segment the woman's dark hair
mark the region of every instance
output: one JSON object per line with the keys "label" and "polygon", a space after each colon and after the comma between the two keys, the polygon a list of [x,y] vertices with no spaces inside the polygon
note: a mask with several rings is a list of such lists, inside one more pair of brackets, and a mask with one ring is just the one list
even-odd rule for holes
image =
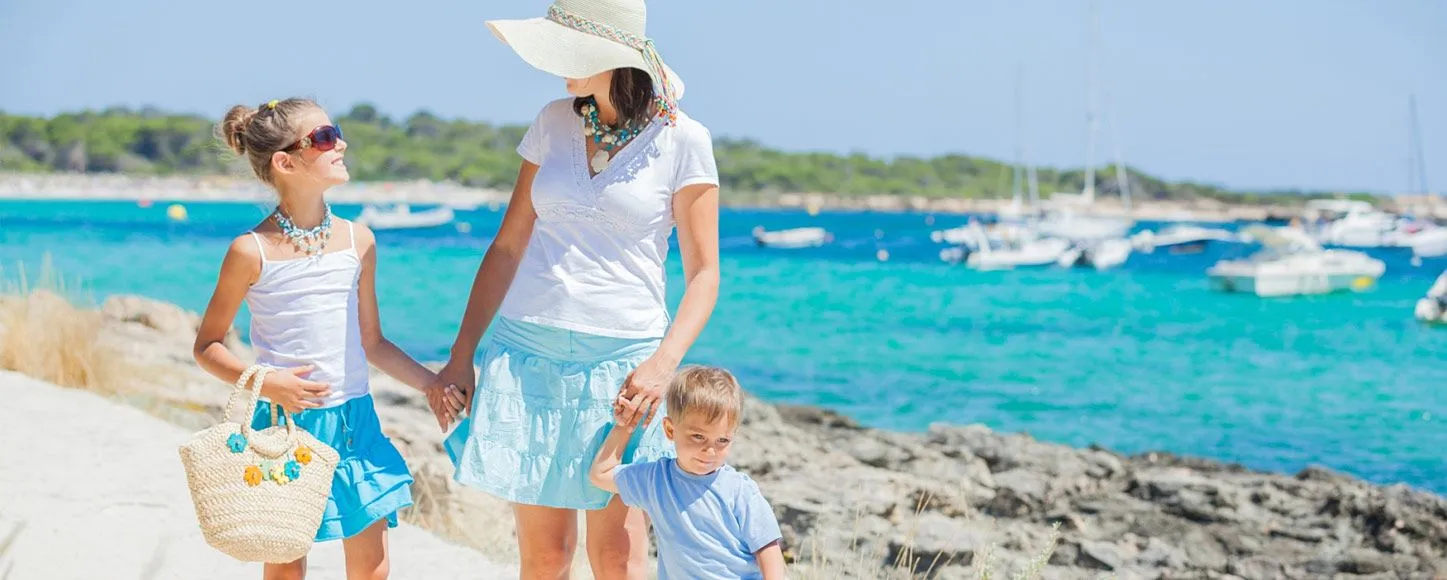
{"label": "woman's dark hair", "polygon": [[[612,75],[609,92],[610,101],[618,112],[620,126],[643,126],[655,112],[655,95],[652,78],[642,69],[628,67],[615,69]],[[590,99],[584,98],[574,98],[573,110],[581,116],[582,106]]]}

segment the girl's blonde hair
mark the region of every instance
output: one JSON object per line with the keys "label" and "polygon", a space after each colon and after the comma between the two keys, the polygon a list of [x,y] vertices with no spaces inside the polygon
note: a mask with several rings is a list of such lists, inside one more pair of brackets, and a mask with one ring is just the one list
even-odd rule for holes
{"label": "girl's blonde hair", "polygon": [[272,184],[271,158],[273,154],[286,148],[299,139],[302,128],[298,126],[295,119],[305,113],[321,108],[315,101],[303,98],[290,98],[283,100],[275,100],[254,108],[238,104],[229,110],[218,127],[218,135],[233,152],[248,159],[253,172],[265,183]]}
{"label": "girl's blonde hair", "polygon": [[701,414],[702,418],[710,423],[726,417],[735,427],[740,419],[743,401],[743,391],[736,379],[729,371],[716,367],[690,365],[680,370],[675,376],[667,392],[666,400],[668,417],[676,423],[689,414]]}

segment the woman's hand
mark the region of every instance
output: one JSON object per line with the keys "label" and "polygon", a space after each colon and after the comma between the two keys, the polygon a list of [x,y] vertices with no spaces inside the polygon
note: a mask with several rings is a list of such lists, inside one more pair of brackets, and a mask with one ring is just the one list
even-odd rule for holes
{"label": "woman's hand", "polygon": [[678,364],[667,362],[656,353],[638,366],[627,378],[620,393],[620,403],[623,407],[628,424],[643,426],[650,425],[656,411],[661,404],[668,385],[676,372]]}
{"label": "woman's hand", "polygon": [[435,380],[424,389],[428,403],[438,422],[440,429],[444,432],[462,416],[463,411],[467,406],[467,402],[458,386],[444,383],[439,380]]}
{"label": "woman's hand", "polygon": [[[452,395],[444,391],[437,394],[440,396],[457,396],[462,398],[463,403],[462,414],[470,412],[476,384],[476,377],[475,368],[471,356],[463,357],[453,356],[438,374],[438,379],[434,384],[445,389],[449,387],[455,391]],[[429,404],[434,396],[429,389]]]}
{"label": "woman's hand", "polygon": [[290,413],[295,414],[307,409],[320,407],[320,403],[314,400],[328,397],[332,392],[327,384],[307,380],[301,377],[308,375],[314,368],[311,364],[306,366],[276,370],[267,374],[261,387],[260,394]]}

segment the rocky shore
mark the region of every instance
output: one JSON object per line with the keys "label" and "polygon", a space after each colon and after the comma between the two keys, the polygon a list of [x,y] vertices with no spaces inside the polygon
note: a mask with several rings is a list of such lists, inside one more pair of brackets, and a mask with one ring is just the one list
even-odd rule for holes
{"label": "rocky shore", "polygon": [[[1447,578],[1447,498],[1399,486],[1380,487],[1316,467],[1291,475],[1263,473],[1213,461],[1156,453],[1128,456],[1097,448],[1079,449],[1036,441],[1025,435],[996,433],[982,426],[937,426],[924,433],[898,433],[864,428],[845,417],[821,409],[770,404],[749,399],[731,463],[757,480],[780,520],[796,578],[977,578],[987,563],[996,578],[1010,578],[1048,548],[1041,578],[1297,579],[1314,578]],[[118,350],[149,379],[116,396],[189,428],[203,428],[219,417],[227,388],[196,369],[189,353],[197,316],[170,305],[133,297],[112,297],[101,308],[105,321],[101,341]],[[421,395],[377,373],[373,382],[384,427],[404,453],[418,480],[418,504],[407,519],[504,562],[512,559],[511,516],[502,502],[452,483],[439,432]]]}

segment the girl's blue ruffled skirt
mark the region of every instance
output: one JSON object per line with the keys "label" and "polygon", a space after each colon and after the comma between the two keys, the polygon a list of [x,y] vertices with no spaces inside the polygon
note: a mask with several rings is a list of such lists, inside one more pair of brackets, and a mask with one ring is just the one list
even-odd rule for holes
{"label": "girl's blue ruffled skirt", "polygon": [[[590,484],[587,473],[611,426],[613,403],[628,375],[659,348],[660,339],[627,339],[599,336],[499,317],[493,324],[479,364],[480,373],[470,412],[443,443],[456,469],[455,480],[514,503],[572,509],[600,509],[607,506],[613,495]],[[624,454],[623,463],[649,461],[676,455],[662,431],[662,401],[650,425],[636,432]]]}
{"label": "girl's blue ruffled skirt", "polygon": [[[341,455],[333,480],[331,493],[315,540],[319,542],[347,538],[363,531],[379,520],[386,519],[388,527],[397,527],[398,511],[413,504],[410,486],[413,479],[403,457],[382,431],[371,394],[332,407],[306,410],[293,416],[297,427],[304,429],[337,451]],[[271,402],[259,401],[252,422],[254,430],[272,426]]]}

